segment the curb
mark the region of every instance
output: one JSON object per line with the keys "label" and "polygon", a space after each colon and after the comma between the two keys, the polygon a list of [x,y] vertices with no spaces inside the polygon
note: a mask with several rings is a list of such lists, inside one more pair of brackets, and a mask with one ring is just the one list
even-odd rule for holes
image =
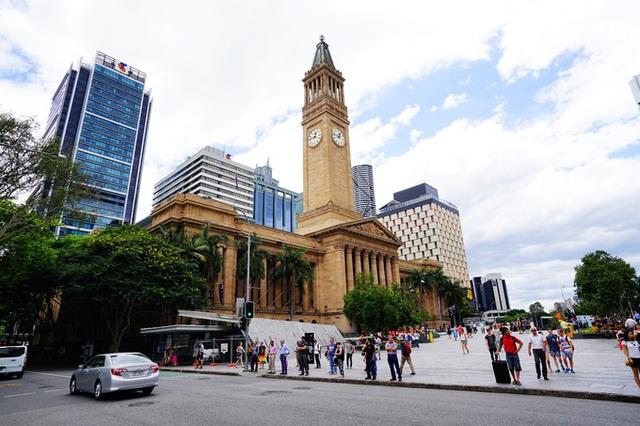
{"label": "curb", "polygon": [[242,376],[242,374],[238,372],[215,371],[213,370],[193,370],[177,368],[169,367],[170,368],[162,367],[161,366],[160,371],[175,372],[190,374],[218,375],[227,376]]}
{"label": "curb", "polygon": [[347,384],[400,387],[405,388],[430,389],[495,393],[542,396],[595,400],[635,403],[640,403],[640,396],[629,395],[599,392],[591,392],[527,388],[520,388],[493,386],[422,383],[398,382],[374,381],[366,381],[354,379],[337,379],[329,378],[271,375],[261,375],[262,378],[287,380],[310,381],[330,383]]}

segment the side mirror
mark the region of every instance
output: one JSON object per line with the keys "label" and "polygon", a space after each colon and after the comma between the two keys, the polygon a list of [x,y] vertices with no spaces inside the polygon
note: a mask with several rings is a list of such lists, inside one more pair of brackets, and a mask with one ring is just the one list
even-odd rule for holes
{"label": "side mirror", "polygon": [[84,365],[83,364],[79,364],[77,368],[79,369],[83,369],[84,367]]}

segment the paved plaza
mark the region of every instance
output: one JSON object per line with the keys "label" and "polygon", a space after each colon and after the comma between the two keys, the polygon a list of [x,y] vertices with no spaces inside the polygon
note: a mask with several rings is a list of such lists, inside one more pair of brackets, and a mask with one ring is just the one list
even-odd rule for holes
{"label": "paved plaza", "polygon": [[[533,388],[549,390],[586,392],[593,393],[608,393],[624,395],[640,396],[640,390],[633,381],[630,370],[624,363],[624,355],[618,350],[616,341],[612,339],[582,339],[574,340],[575,350],[575,374],[557,373],[549,372],[549,381],[537,380],[533,358],[529,356],[526,349],[530,334],[519,334],[514,335],[521,339],[525,345],[519,354],[523,368],[521,380],[524,388]],[[414,348],[412,354],[416,375],[412,376],[406,364],[403,373],[403,382],[408,383],[510,387],[517,388],[513,385],[497,385],[494,378],[490,356],[486,348],[483,335],[478,334],[469,340],[470,354],[463,355],[459,341],[449,340],[445,334],[430,344],[421,344],[419,348]],[[364,363],[361,355],[357,352],[354,357],[353,369],[345,369],[345,379],[365,380]],[[385,354],[382,350],[382,358],[378,365],[378,381],[388,381],[391,377]],[[337,378],[328,374],[328,361],[323,356],[321,370],[310,365],[310,377]],[[216,367],[205,367],[205,371],[225,373],[230,372],[238,372],[242,370],[221,366]],[[289,376],[298,375],[295,365],[295,358],[290,354],[289,363]],[[258,371],[261,375],[267,369]]]}

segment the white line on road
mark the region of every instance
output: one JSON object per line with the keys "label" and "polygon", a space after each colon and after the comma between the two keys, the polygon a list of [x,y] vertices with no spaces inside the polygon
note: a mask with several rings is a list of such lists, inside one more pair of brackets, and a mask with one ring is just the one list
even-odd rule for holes
{"label": "white line on road", "polygon": [[10,398],[24,396],[30,395],[34,395],[37,393],[33,392],[28,392],[30,393],[17,394],[4,396],[4,398]]}
{"label": "white line on road", "polygon": [[36,374],[46,375],[50,376],[66,378],[70,378],[70,376],[57,374],[50,373],[38,372],[34,371],[26,370],[27,373]]}

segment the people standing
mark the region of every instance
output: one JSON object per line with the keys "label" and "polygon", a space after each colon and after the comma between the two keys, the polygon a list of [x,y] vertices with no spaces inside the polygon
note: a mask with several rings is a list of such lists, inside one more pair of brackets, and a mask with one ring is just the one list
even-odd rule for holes
{"label": "people standing", "polygon": [[335,341],[333,337],[331,337],[327,346],[326,353],[327,359],[328,357],[329,365],[330,369],[329,374],[332,375],[336,374],[336,369],[334,361],[335,356],[336,346]]}
{"label": "people standing", "polygon": [[450,326],[447,326],[447,330],[446,331],[449,338],[451,341],[452,335],[452,331]]}
{"label": "people standing", "polygon": [[244,362],[245,349],[241,341],[236,349],[236,366],[242,366]]}
{"label": "people standing", "polygon": [[508,367],[513,379],[513,384],[516,385],[521,386],[520,377],[521,371],[521,367],[518,353],[524,344],[516,337],[511,334],[511,330],[506,327],[501,328],[502,337],[498,349],[498,353],[504,347]]}
{"label": "people standing", "polygon": [[289,349],[286,343],[285,343],[284,339],[280,339],[280,347],[279,354],[281,366],[281,375],[287,375],[287,368],[288,366],[287,357],[289,354]]}
{"label": "people standing", "polygon": [[558,329],[559,341],[559,345],[562,358],[565,366],[566,366],[565,373],[571,372],[573,374],[575,373],[574,368],[574,362],[573,358],[575,350],[573,343],[569,336],[565,334],[564,330],[562,328]]}
{"label": "people standing", "polygon": [[269,344],[268,351],[268,374],[275,374],[276,372],[275,363],[277,355],[278,350],[276,345],[274,341],[272,339]]}
{"label": "people standing", "polygon": [[462,350],[463,355],[468,354],[469,354],[468,341],[469,335],[466,331],[462,331],[464,332],[460,335],[460,339]]}
{"label": "people standing", "polygon": [[625,364],[631,368],[633,378],[637,386],[640,388],[640,344],[638,340],[640,339],[640,331],[636,330],[627,330],[623,340],[623,351],[627,358]]}
{"label": "people standing", "polygon": [[391,381],[396,381],[396,373],[398,381],[402,382],[402,372],[399,365],[398,360],[397,353],[398,345],[393,337],[389,337],[389,338],[385,346],[389,366],[391,374]]}
{"label": "people standing", "polygon": [[264,341],[261,341],[260,344],[258,354],[258,359],[259,369],[264,369],[267,361],[267,348]]}
{"label": "people standing", "polygon": [[455,341],[459,340],[458,339],[458,332],[457,328],[454,328],[452,332],[454,340]]}
{"label": "people standing", "polygon": [[380,351],[382,343],[381,336],[380,338],[380,333],[377,333],[374,339],[374,346],[376,350],[376,356],[379,360],[380,356]]}
{"label": "people standing", "polygon": [[318,339],[314,339],[313,353],[314,355],[315,364],[315,368],[317,369],[321,368],[320,356],[321,352],[320,346],[317,340]]}
{"label": "people standing", "polygon": [[307,377],[309,374],[308,349],[308,346],[306,342],[304,336],[297,342],[296,351],[299,360],[300,370],[300,376],[306,375]]}
{"label": "people standing", "polygon": [[489,350],[492,361],[498,361],[497,350],[496,337],[493,333],[492,327],[488,327],[486,331],[485,339],[488,350]]}
{"label": "people standing", "polygon": [[341,377],[344,377],[344,356],[345,354],[343,345],[339,342],[337,342],[336,345],[335,360],[337,364]]}
{"label": "people standing", "polygon": [[258,370],[258,364],[259,348],[257,344],[253,343],[251,343],[249,348],[250,364],[250,371],[253,372],[257,372]]}
{"label": "people standing", "polygon": [[197,341],[196,346],[197,344],[196,353],[196,369],[203,369],[204,350],[205,349],[203,344],[201,341]]}
{"label": "people standing", "polygon": [[365,370],[367,374],[365,380],[376,380],[376,374],[377,372],[375,364],[375,357],[376,351],[372,339],[368,338],[363,349],[363,354],[365,362]]}
{"label": "people standing", "polygon": [[528,346],[528,353],[530,357],[533,353],[537,377],[539,379],[541,378],[541,374],[545,381],[548,381],[547,366],[545,358],[545,349],[547,345],[547,341],[542,335],[538,333],[537,328],[533,327],[530,328],[531,336]]}
{"label": "people standing", "polygon": [[[550,327],[546,338],[549,356],[550,359],[553,359],[556,367],[555,373],[560,373],[560,367],[562,367],[562,370],[565,371],[565,367],[562,361],[560,352],[559,341],[559,337]],[[548,364],[549,368],[551,368],[551,363],[549,359]]]}
{"label": "people standing", "polygon": [[355,351],[355,345],[350,341],[346,341],[344,347],[345,345],[346,363],[346,368],[351,369],[353,364],[353,354]]}
{"label": "people standing", "polygon": [[402,354],[400,366],[400,370],[403,371],[404,365],[406,362],[409,366],[411,371],[410,375],[415,375],[415,372],[411,357],[412,348],[411,347],[411,341],[406,339],[402,342],[401,354]]}

